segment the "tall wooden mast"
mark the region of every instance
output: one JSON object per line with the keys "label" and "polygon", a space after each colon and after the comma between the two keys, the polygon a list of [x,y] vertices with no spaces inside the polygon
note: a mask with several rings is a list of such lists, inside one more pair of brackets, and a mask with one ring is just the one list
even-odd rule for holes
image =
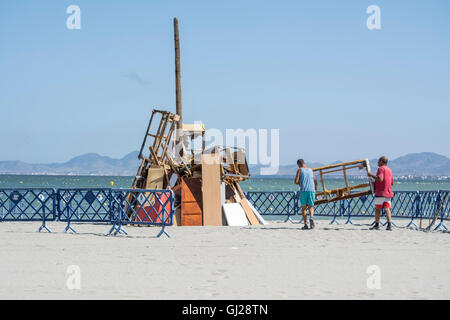
{"label": "tall wooden mast", "polygon": [[180,119],[177,124],[177,128],[180,128],[182,121],[182,100],[181,81],[181,77],[180,56],[180,52],[179,33],[178,22],[177,18],[174,18],[174,32],[175,54],[175,67],[176,89],[176,114],[180,116]]}

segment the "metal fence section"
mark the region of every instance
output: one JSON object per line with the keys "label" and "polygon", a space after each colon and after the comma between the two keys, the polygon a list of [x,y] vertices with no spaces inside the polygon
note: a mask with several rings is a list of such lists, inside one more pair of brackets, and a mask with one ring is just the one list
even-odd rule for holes
{"label": "metal fence section", "polygon": [[39,229],[39,233],[43,229],[50,231],[46,225],[46,221],[51,221],[56,219],[56,209],[55,190],[50,188],[20,188],[16,189],[0,189],[0,221],[42,221],[42,224]]}
{"label": "metal fence section", "polygon": [[[443,221],[450,220],[450,195],[445,197],[450,191],[446,190],[442,191],[395,191],[391,210],[392,217],[397,218],[407,218],[411,219],[408,226],[416,226],[415,219],[421,218],[432,219],[440,207],[442,207],[439,216],[440,222],[435,229],[441,228],[447,229]],[[278,191],[279,192],[249,191],[246,195],[249,200],[262,215],[288,215],[288,220],[292,221],[290,217],[301,213],[301,208],[298,203],[299,193]],[[347,218],[346,224],[351,222],[351,217],[373,217],[375,212],[374,199],[374,195],[360,197],[322,204],[315,207],[315,216],[333,217],[331,223],[339,223],[338,218],[343,217]],[[445,198],[445,202],[441,204]]]}
{"label": "metal fence section", "polygon": [[164,227],[173,225],[175,198],[173,191],[169,190],[154,190],[132,189],[113,190],[111,213],[111,218],[113,226],[108,234],[127,233],[122,227],[124,224],[131,225],[138,225],[161,226],[162,228],[157,237],[165,234],[170,237]]}
{"label": "metal fence section", "polygon": [[[339,224],[338,218],[346,213],[345,212],[345,201],[338,201],[340,202],[335,202],[325,203],[315,207],[315,215],[320,216],[327,216],[332,217],[331,224],[335,223]],[[301,213],[301,208],[298,204],[299,212],[300,215]]]}
{"label": "metal fence section", "polygon": [[[42,221],[39,231],[44,229],[50,232],[46,225],[46,221],[66,221],[67,225],[64,232],[71,231],[75,232],[70,222],[101,222],[113,224],[109,234],[126,233],[122,225],[137,225],[158,226],[162,227],[158,237],[164,233],[169,236],[164,227],[173,225],[175,197],[171,190],[159,190],[92,188],[62,189],[40,188],[0,189],[0,222],[11,221]],[[438,191],[395,191],[391,210],[393,218],[410,218],[409,226],[417,227],[417,219],[432,219],[436,217],[436,226],[434,230],[442,229],[449,230],[444,222],[450,220],[450,190]],[[292,191],[249,191],[245,195],[261,215],[287,216],[286,221],[292,221],[291,217],[302,213],[298,201],[300,193]],[[352,223],[351,218],[356,217],[374,217],[374,195],[370,195],[315,206],[315,215],[333,218],[330,223],[339,223],[338,218],[343,217],[347,219],[346,223]]]}
{"label": "metal fence section", "polygon": [[76,232],[71,225],[71,222],[111,222],[111,189],[106,189],[79,188],[75,189],[58,189],[57,191],[58,207],[58,221],[67,221],[67,225],[64,231],[65,232],[69,231]]}
{"label": "metal fence section", "polygon": [[[449,220],[450,209],[449,206],[450,202],[449,199],[450,195],[450,191],[446,190],[439,191],[439,194],[436,196],[435,201],[434,211],[432,217],[429,217],[432,219],[436,215],[438,220],[439,218],[439,222],[438,225],[433,230],[437,230],[441,228],[441,227],[447,231],[449,231],[447,227],[444,223],[445,220]],[[432,227],[431,224],[430,227]]]}
{"label": "metal fence section", "polygon": [[298,210],[297,205],[298,207],[298,196],[296,192],[286,192],[280,191],[266,192],[250,191],[245,194],[247,198],[253,205],[257,209],[260,214],[267,215],[288,215],[286,221],[290,220],[290,215],[295,215]]}

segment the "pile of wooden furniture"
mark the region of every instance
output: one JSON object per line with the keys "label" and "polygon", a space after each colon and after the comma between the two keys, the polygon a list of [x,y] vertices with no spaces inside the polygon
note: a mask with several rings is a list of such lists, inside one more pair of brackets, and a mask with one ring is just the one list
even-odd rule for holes
{"label": "pile of wooden furniture", "polygon": [[[217,146],[205,151],[205,129],[203,124],[186,124],[180,123],[180,116],[167,111],[153,110],[138,157],[142,160],[132,185],[132,189],[171,189],[175,195],[175,217],[174,224],[180,226],[211,226],[234,225],[256,225],[266,223],[246,198],[238,182],[248,179],[250,175],[244,149]],[[191,147],[194,141],[201,137],[201,148],[196,149]],[[150,202],[155,200],[149,197]]]}
{"label": "pile of wooden furniture", "polygon": [[[370,165],[368,159],[354,161],[330,165],[313,169],[314,173],[319,176],[320,182],[319,182],[322,190],[317,192],[316,195],[315,205],[347,199],[364,196],[374,193],[373,183],[367,174],[370,170]],[[356,185],[350,185],[348,179],[348,171],[352,169],[364,170],[368,180],[367,183],[364,183]],[[331,176],[332,175],[339,175],[343,175],[345,186],[328,190],[325,184],[325,175]]]}

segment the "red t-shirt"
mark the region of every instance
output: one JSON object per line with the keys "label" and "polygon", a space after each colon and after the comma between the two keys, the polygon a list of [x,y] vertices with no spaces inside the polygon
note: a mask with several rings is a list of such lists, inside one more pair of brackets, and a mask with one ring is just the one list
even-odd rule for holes
{"label": "red t-shirt", "polygon": [[375,181],[375,195],[379,197],[384,197],[393,198],[393,194],[392,187],[394,181],[393,176],[391,169],[386,166],[383,166],[379,167],[376,175],[382,179],[384,180],[380,182],[379,181]]}

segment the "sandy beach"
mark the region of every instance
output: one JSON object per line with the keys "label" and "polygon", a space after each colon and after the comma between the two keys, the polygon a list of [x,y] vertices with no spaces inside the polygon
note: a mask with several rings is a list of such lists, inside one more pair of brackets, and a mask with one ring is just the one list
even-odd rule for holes
{"label": "sandy beach", "polygon": [[[155,238],[160,228],[126,227],[129,236],[105,237],[110,225],[74,224],[79,234],[63,234],[65,223],[48,223],[53,233],[36,233],[39,223],[29,222],[0,222],[0,239],[2,246],[0,253],[0,299],[298,299],[450,299],[450,234],[442,232],[427,233],[404,228],[407,221],[396,221],[399,227],[392,231],[368,231],[369,221],[355,221],[354,225],[330,225],[328,220],[317,220],[315,230],[300,231],[300,225],[275,221],[266,226],[248,227],[168,227],[171,237]],[[69,289],[67,282],[69,277],[68,266],[78,266],[80,273],[80,289]],[[371,274],[367,273],[368,267],[374,265],[379,269],[380,288],[369,288],[367,282]]]}

